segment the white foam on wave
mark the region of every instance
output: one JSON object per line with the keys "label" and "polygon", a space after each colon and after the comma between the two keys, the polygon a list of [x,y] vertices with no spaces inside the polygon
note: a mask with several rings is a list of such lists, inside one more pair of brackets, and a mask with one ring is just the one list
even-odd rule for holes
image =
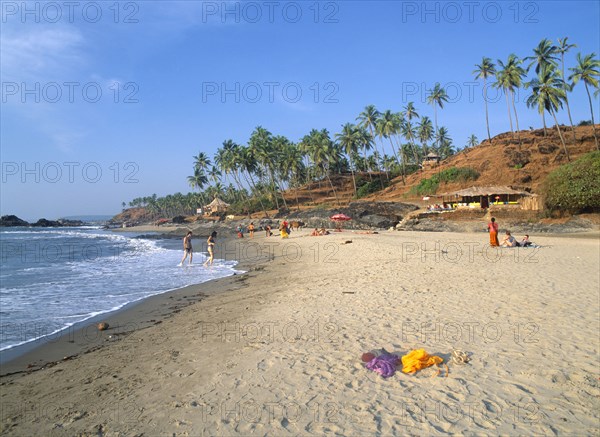
{"label": "white foam on wave", "polygon": [[[185,268],[177,267],[183,251],[161,247],[156,241],[99,232],[89,233],[69,230],[62,233],[63,238],[78,238],[79,233],[84,238],[102,238],[106,248],[118,246],[114,257],[101,257],[91,260],[68,261],[59,266],[31,267],[22,270],[34,275],[43,281],[29,281],[18,288],[0,289],[3,302],[3,310],[9,314],[9,322],[25,325],[34,321],[48,327],[43,331],[52,333],[26,338],[3,338],[5,344],[0,344],[1,351],[54,334],[96,316],[117,310],[130,303],[186,286],[196,284],[242,272],[235,270],[236,262],[217,260],[211,268]],[[206,256],[200,253],[194,253],[195,266],[200,267]],[[10,320],[11,313],[16,317]]]}

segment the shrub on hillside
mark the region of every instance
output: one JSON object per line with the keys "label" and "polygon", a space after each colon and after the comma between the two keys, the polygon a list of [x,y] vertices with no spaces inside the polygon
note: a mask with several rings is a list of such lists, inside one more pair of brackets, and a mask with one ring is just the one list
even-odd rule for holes
{"label": "shrub on hillside", "polygon": [[587,154],[571,163],[560,166],[548,175],[543,186],[546,207],[553,212],[559,210],[573,213],[577,212],[600,211],[600,151],[596,151]]}
{"label": "shrub on hillside", "polygon": [[411,189],[411,194],[418,195],[423,195],[434,194],[436,193],[440,183],[459,182],[465,182],[471,180],[475,180],[479,177],[479,173],[474,169],[467,167],[451,167],[440,172],[427,179],[422,179],[419,183]]}
{"label": "shrub on hillside", "polygon": [[[362,183],[358,186],[357,190],[357,198],[365,197],[371,194],[381,190],[388,185],[384,179],[384,183],[383,187],[380,178],[375,179],[374,177],[373,181],[367,182],[369,181],[361,181]],[[356,184],[358,185],[358,180]]]}

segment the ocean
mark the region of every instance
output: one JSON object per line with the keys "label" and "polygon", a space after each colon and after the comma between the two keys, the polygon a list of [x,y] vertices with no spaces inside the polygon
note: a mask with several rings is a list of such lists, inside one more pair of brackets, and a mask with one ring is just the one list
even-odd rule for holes
{"label": "ocean", "polygon": [[[99,315],[119,309],[130,303],[171,290],[239,273],[235,268],[236,261],[216,260],[212,268],[204,268],[202,264],[206,258],[206,253],[194,252],[194,265],[178,267],[183,254],[181,240],[154,240],[139,238],[133,233],[115,233],[95,227],[59,228],[25,228],[13,227],[0,229],[0,351],[52,335],[73,325]],[[193,240],[195,250],[201,246],[197,240]]]}

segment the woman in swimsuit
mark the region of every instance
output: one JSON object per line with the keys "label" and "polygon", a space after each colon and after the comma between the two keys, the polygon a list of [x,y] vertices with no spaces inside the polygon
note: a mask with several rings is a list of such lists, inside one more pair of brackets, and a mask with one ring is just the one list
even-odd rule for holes
{"label": "woman in swimsuit", "polygon": [[209,259],[207,259],[203,265],[206,266],[209,264],[211,265],[213,264],[214,256],[214,247],[216,243],[216,239],[217,233],[216,231],[213,231],[211,235],[208,237],[207,242],[207,248],[209,255]]}

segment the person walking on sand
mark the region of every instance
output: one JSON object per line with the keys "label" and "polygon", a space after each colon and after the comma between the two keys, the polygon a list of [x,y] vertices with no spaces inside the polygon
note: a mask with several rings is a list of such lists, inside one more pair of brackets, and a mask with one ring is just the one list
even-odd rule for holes
{"label": "person walking on sand", "polygon": [[189,265],[192,265],[193,255],[193,250],[191,241],[192,235],[192,231],[189,231],[184,238],[183,241],[184,256],[178,266],[183,266],[183,264],[185,260],[188,256],[189,254]]}
{"label": "person walking on sand", "polygon": [[216,243],[216,239],[217,233],[216,231],[213,231],[207,240],[207,249],[209,254],[209,258],[205,261],[204,266],[212,265],[214,260],[214,247]]}
{"label": "person walking on sand", "polygon": [[253,222],[251,222],[248,227],[248,230],[250,238],[253,238],[254,236],[254,232],[255,228]]}
{"label": "person walking on sand", "polygon": [[490,246],[499,246],[498,235],[498,225],[494,217],[492,217],[490,222],[487,227],[488,229],[490,241]]}

